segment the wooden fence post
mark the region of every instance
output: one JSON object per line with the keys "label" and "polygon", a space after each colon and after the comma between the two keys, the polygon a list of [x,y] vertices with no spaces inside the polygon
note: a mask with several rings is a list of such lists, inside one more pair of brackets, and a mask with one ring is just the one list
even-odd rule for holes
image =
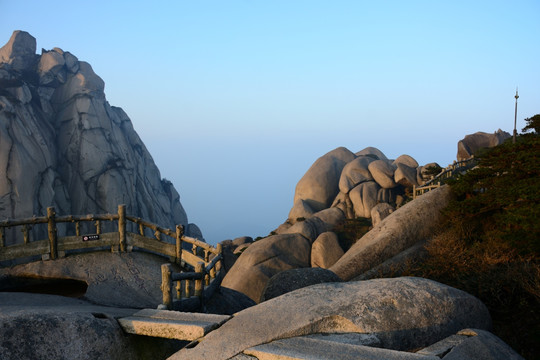
{"label": "wooden fence post", "polygon": [[223,256],[222,244],[220,243],[218,243],[216,247],[216,249],[218,252],[218,254],[221,254],[222,258],[222,260],[219,260],[216,264],[215,269],[216,267],[216,272],[218,272],[220,271],[222,266]]}
{"label": "wooden fence post", "polygon": [[203,275],[199,278],[195,280],[195,296],[200,297],[202,297],[203,291],[204,270],[205,264],[204,266],[204,262],[198,262],[195,268],[195,272]]}
{"label": "wooden fence post", "polygon": [[118,222],[119,240],[120,252],[125,252],[126,250],[126,214],[125,209],[126,211],[126,205],[124,204],[120,204],[122,205],[118,205]]}
{"label": "wooden fence post", "polygon": [[163,296],[162,299],[163,303],[168,309],[172,309],[172,286],[171,277],[172,269],[171,264],[161,264],[162,280],[161,288]]}
{"label": "wooden fence post", "polygon": [[48,234],[50,250],[50,259],[55,260],[58,254],[57,249],[57,232],[55,218],[55,211],[54,207],[47,207],[48,229]]}
{"label": "wooden fence post", "polygon": [[184,230],[183,226],[181,225],[176,225],[176,263],[181,266],[182,252],[182,238]]}

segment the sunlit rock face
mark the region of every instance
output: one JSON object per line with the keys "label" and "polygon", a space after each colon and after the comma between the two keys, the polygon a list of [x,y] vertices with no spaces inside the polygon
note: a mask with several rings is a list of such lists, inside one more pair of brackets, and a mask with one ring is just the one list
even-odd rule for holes
{"label": "sunlit rock face", "polygon": [[473,134],[466,135],[463,139],[458,142],[457,160],[459,161],[467,159],[480,149],[485,148],[493,147],[499,145],[507,139],[511,137],[510,134],[499,129],[499,130],[491,134],[483,132],[477,132]]}
{"label": "sunlit rock face", "polygon": [[170,182],[161,178],[160,173],[147,149],[135,131],[129,118],[121,108],[111,106],[106,100],[104,90],[105,84],[88,63],[79,60],[73,55],[58,48],[36,55],[36,39],[26,32],[16,30],[7,44],[0,49],[0,218],[17,218],[46,214],[46,207],[55,206],[58,214],[115,213],[119,204],[127,204],[127,213],[141,217],[162,226],[173,227],[177,224],[188,225],[187,216],[179,200],[179,194]]}

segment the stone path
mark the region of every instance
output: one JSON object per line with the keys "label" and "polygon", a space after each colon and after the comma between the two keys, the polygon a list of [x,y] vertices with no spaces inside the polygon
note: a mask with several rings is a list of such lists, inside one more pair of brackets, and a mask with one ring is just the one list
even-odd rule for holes
{"label": "stone path", "polygon": [[119,323],[125,332],[133,334],[172,339],[193,341],[200,338],[221,325],[232,317],[231,316],[199,313],[192,313],[163,310],[145,309],[135,313],[131,316],[118,319]]}

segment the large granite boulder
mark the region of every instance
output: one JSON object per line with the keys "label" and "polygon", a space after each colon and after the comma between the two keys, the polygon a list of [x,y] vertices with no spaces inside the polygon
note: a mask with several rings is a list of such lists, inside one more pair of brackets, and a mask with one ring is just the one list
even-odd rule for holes
{"label": "large granite boulder", "polygon": [[381,188],[378,183],[372,181],[364,182],[358,185],[350,191],[349,196],[351,201],[353,205],[354,212],[356,217],[360,217],[369,218],[371,213],[372,208],[377,204],[378,193]]}
{"label": "large granite boulder", "polygon": [[83,359],[90,360],[99,359],[116,360],[164,359],[185,346],[186,342],[125,334],[116,319],[132,315],[138,310],[99,306],[83,301],[60,296],[20,293],[0,293],[0,333],[2,337],[0,344],[0,359],[30,360],[39,359],[55,359],[62,360]]}
{"label": "large granite boulder", "polygon": [[396,170],[396,166],[387,160],[377,160],[369,164],[368,168],[373,177],[378,184],[383,188],[389,189],[397,186],[394,180],[394,171]]}
{"label": "large granite boulder", "polygon": [[295,268],[310,267],[310,257],[311,243],[303,236],[297,233],[292,234],[286,234],[274,235],[255,242],[248,247],[240,256],[236,262],[223,279],[222,286],[229,289],[243,293],[256,302],[259,301],[266,285],[269,279],[276,274],[282,271]]}
{"label": "large granite boulder", "polygon": [[338,236],[333,232],[324,232],[318,236],[312,246],[311,253],[311,267],[318,267],[327,269],[333,265],[338,260],[343,256],[344,252],[339,243]]}
{"label": "large granite boulder", "polygon": [[373,181],[373,177],[369,171],[368,167],[371,162],[376,161],[373,157],[362,155],[353,160],[346,165],[343,169],[340,179],[339,184],[339,188],[340,192],[347,194],[350,190],[359,184],[366,181]]}
{"label": "large granite boulder", "polygon": [[[338,192],[338,186],[342,170],[348,162],[352,161],[356,156],[350,151],[344,147],[340,147],[329,152],[316,160],[297,184],[293,202],[296,206],[298,200],[301,199],[308,204],[311,209],[316,212],[328,208],[332,203]],[[290,213],[295,213],[294,208]]]}
{"label": "large granite boulder", "polygon": [[[161,178],[160,173],[147,149],[135,131],[129,118],[122,109],[110,105],[106,100],[103,81],[86,62],[80,61],[73,55],[58,48],[35,55],[36,39],[26,32],[16,31],[8,43],[0,49],[0,218],[21,218],[46,215],[46,207],[54,206],[58,215],[77,214],[116,213],[118,204],[127,204],[127,213],[172,229],[178,224],[188,225],[187,216],[180,202],[178,193],[170,182]],[[8,245],[22,240],[7,236]],[[186,235],[192,235],[187,227]]]}
{"label": "large granite boulder", "polygon": [[450,199],[450,187],[446,185],[429,192],[404,205],[392,213],[355,243],[330,269],[346,281],[351,279],[365,272],[419,242],[428,239],[437,230],[442,218],[441,211],[448,203]]}
{"label": "large granite boulder", "polygon": [[500,144],[512,136],[510,134],[499,129],[499,130],[492,134],[483,132],[477,132],[473,134],[467,135],[463,139],[458,142],[457,160],[460,161],[465,160],[469,158],[476,153],[479,149],[492,147],[496,146]]}
{"label": "large granite boulder", "polygon": [[341,282],[341,279],[337,275],[330,271],[322,268],[300,268],[298,269],[292,269],[283,271],[273,276],[268,282],[261,297],[260,302],[266,301],[292,291],[312,285],[323,283],[336,282]]}
{"label": "large granite boulder", "polygon": [[209,334],[195,348],[183,349],[168,359],[174,360],[228,359],[251,347],[277,340],[312,334],[358,333],[372,335],[383,348],[409,351],[427,346],[468,327],[483,329],[490,329],[491,321],[487,308],[476,298],[464,292],[430,280],[419,278],[394,278],[344,283],[328,283],[309,286],[283,295],[237,313],[234,317],[222,326]]}
{"label": "large granite boulder", "polygon": [[23,71],[32,66],[35,65],[36,59],[36,39],[27,32],[18,30],[19,31],[14,31],[10,39],[7,44],[0,48],[0,63],[7,63],[14,71]]}
{"label": "large granite boulder", "polygon": [[487,331],[479,329],[463,329],[456,334],[442,340],[416,352],[418,354],[428,356],[434,356],[446,360],[475,360],[479,359],[486,360],[523,360],[523,358],[499,338],[491,333]]}
{"label": "large granite boulder", "polygon": [[[87,283],[87,288],[83,298],[94,303],[109,306],[137,308],[155,308],[162,303],[162,294],[160,289],[161,281],[161,265],[168,260],[156,255],[138,252],[128,253],[113,253],[104,251],[84,254],[74,254],[52,261],[39,261],[27,264],[23,264],[7,268],[0,268],[0,291],[3,283],[1,276],[5,276],[12,280],[10,286],[15,286],[18,278],[29,278],[42,279],[45,285],[53,280],[75,280]],[[39,286],[38,282],[34,285]]]}

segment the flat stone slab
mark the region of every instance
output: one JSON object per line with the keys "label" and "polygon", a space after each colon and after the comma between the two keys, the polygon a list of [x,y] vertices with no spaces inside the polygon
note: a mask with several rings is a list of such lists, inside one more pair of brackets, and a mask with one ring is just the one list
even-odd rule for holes
{"label": "flat stone slab", "polygon": [[128,317],[118,319],[119,323],[125,332],[138,335],[190,341],[200,338],[218,327],[231,318],[231,316],[210,314],[181,312],[165,310],[144,309]]}
{"label": "flat stone slab", "polygon": [[296,360],[319,360],[323,359],[346,360],[441,360],[438,357],[371,347],[367,346],[347,344],[331,341],[323,341],[312,338],[304,337],[298,337],[294,338],[284,339],[250,348],[244,351],[243,354],[253,356],[260,360],[275,360],[279,359]]}

